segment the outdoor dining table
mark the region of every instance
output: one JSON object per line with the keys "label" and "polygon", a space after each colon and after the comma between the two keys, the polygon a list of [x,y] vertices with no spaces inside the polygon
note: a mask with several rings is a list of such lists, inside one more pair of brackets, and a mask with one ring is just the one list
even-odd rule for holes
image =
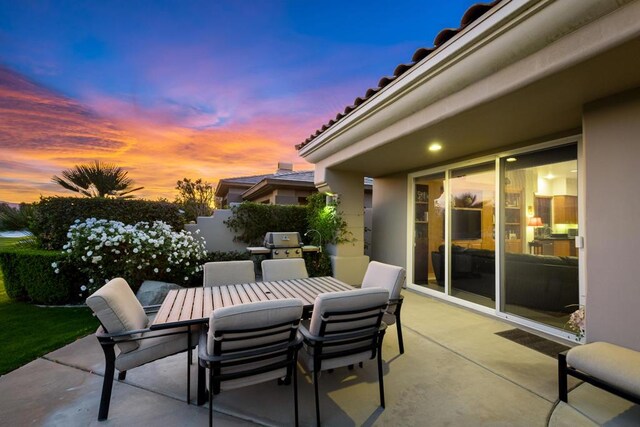
{"label": "outdoor dining table", "polygon": [[[309,317],[315,300],[318,295],[326,292],[345,291],[352,290],[353,287],[329,276],[307,278],[205,287],[179,289],[169,291],[150,326],[150,330],[164,329],[178,327],[189,327],[207,323],[213,310],[219,308],[254,302],[292,298],[300,299],[303,303],[303,317]],[[200,406],[206,402],[205,375],[204,368],[198,366],[198,392],[197,402]],[[191,357],[191,333],[189,333],[189,357]],[[190,388],[190,377],[186,387]]]}

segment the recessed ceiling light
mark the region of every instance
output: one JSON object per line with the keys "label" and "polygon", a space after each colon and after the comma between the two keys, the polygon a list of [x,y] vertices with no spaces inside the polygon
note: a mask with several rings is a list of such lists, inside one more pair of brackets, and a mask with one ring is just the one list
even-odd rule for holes
{"label": "recessed ceiling light", "polygon": [[517,161],[517,158],[513,157],[509,157],[505,160],[508,162],[513,162]]}
{"label": "recessed ceiling light", "polygon": [[577,169],[574,169],[570,170],[570,172],[575,173],[577,173]]}
{"label": "recessed ceiling light", "polygon": [[552,174],[550,173],[545,176],[543,177],[546,179],[550,180],[555,178],[556,177]]}
{"label": "recessed ceiling light", "polygon": [[442,145],[438,143],[432,143],[428,148],[429,151],[434,152],[440,151],[442,149]]}

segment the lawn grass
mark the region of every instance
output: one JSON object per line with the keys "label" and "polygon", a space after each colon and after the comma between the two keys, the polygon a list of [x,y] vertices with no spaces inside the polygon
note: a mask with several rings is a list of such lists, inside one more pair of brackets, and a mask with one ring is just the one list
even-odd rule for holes
{"label": "lawn grass", "polygon": [[[10,300],[6,294],[3,277],[0,270],[0,375],[7,373],[43,355],[97,330],[98,322],[91,314],[90,308],[82,307],[38,307],[27,303]],[[0,238],[0,248],[15,244],[20,239],[10,238]]]}

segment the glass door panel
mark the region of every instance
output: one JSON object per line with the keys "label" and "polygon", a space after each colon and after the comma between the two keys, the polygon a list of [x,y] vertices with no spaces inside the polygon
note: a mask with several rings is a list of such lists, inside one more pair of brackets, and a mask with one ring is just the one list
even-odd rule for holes
{"label": "glass door panel", "polygon": [[573,242],[578,230],[577,155],[577,145],[565,146],[503,159],[500,164],[503,175],[503,244],[504,250],[502,291],[502,311],[562,329],[579,302],[578,255]]}
{"label": "glass door panel", "polygon": [[450,272],[451,283],[450,292],[452,296],[489,307],[495,308],[495,194],[495,162],[466,168],[452,170],[450,176],[451,207]]}
{"label": "glass door panel", "polygon": [[444,266],[444,224],[446,203],[445,202],[444,185],[445,177],[444,173],[415,178],[414,210],[415,214],[414,223],[414,283],[437,291],[444,292],[445,271]]}

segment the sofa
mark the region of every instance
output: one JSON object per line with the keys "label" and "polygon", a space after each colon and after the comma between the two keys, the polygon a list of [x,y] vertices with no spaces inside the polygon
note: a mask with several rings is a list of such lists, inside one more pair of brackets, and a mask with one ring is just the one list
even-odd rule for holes
{"label": "sofa", "polygon": [[[505,274],[506,283],[505,298],[506,304],[513,304],[539,310],[561,312],[573,312],[578,301],[579,288],[578,271],[578,258],[543,255],[534,255],[519,253],[506,253]],[[467,291],[490,298],[495,300],[495,254],[494,250],[468,249],[453,245],[451,249],[452,259],[451,271],[453,288]],[[440,285],[444,285],[444,245],[440,245],[439,250],[431,253],[434,272],[437,281]]]}

